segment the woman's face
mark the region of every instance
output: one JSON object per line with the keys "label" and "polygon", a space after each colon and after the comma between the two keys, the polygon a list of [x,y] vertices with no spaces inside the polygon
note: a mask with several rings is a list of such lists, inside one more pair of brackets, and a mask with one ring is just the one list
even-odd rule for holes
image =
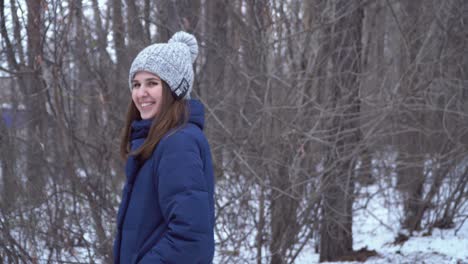
{"label": "woman's face", "polygon": [[157,76],[151,73],[147,72],[137,72],[134,77],[132,81],[132,99],[135,105],[140,113],[141,119],[150,119],[155,117],[160,112],[162,104],[162,97],[163,91],[162,80]]}

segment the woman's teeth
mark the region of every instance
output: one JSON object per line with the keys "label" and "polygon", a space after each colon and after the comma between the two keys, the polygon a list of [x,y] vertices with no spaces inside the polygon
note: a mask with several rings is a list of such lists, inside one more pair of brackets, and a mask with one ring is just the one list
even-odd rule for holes
{"label": "woman's teeth", "polygon": [[154,103],[143,103],[142,102],[141,107],[145,107],[153,104]]}

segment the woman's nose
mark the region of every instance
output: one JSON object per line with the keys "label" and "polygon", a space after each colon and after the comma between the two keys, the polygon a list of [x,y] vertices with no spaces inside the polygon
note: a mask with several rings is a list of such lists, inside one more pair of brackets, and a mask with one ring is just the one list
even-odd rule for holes
{"label": "woman's nose", "polygon": [[145,86],[142,85],[139,89],[138,88],[137,95],[140,97],[145,97],[147,95],[147,91]]}

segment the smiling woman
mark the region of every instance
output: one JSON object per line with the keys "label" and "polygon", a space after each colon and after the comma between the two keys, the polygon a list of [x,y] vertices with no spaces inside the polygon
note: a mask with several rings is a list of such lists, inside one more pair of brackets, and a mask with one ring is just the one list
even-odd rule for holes
{"label": "smiling woman", "polygon": [[135,74],[135,76],[132,82],[132,98],[133,102],[137,108],[140,113],[141,119],[149,119],[153,118],[160,112],[163,90],[163,83],[159,77],[149,72],[142,71]]}
{"label": "smiling woman", "polygon": [[127,178],[117,218],[117,233],[114,244],[114,263],[211,263],[214,255],[214,181],[210,147],[203,132],[204,122],[204,108],[200,102],[190,98],[194,75],[192,64],[197,57],[198,49],[195,37],[185,32],[178,32],[167,43],[154,44],[141,51],[134,60],[130,69],[129,80],[131,98],[121,141],[121,155],[127,161],[126,168]]}

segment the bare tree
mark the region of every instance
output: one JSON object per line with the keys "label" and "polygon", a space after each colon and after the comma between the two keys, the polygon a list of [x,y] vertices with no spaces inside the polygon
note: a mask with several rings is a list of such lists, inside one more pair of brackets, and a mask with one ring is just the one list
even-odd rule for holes
{"label": "bare tree", "polygon": [[332,38],[331,60],[333,79],[330,83],[327,99],[327,103],[332,115],[325,125],[325,129],[329,133],[328,138],[330,145],[326,150],[326,155],[324,159],[325,168],[329,168],[332,163],[334,168],[325,172],[322,179],[324,187],[323,193],[320,246],[320,261],[329,261],[353,252],[352,227],[352,214],[353,208],[356,160],[355,155],[359,153],[359,142],[361,138],[359,131],[360,99],[359,95],[360,81],[358,76],[361,71],[361,35],[363,15],[361,1],[337,1],[333,5],[334,17],[337,21],[331,30]]}

